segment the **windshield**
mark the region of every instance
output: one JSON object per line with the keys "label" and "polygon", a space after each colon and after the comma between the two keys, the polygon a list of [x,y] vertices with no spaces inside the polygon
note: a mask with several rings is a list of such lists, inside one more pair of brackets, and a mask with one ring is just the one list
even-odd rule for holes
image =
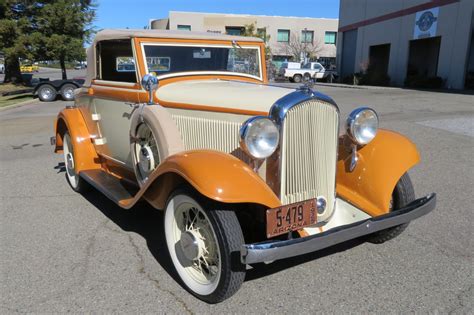
{"label": "windshield", "polygon": [[155,72],[157,76],[193,71],[229,72],[242,74],[255,77],[261,80],[259,51],[257,47],[243,47],[189,46],[175,46],[155,45],[150,44],[144,45],[147,67],[147,72]]}

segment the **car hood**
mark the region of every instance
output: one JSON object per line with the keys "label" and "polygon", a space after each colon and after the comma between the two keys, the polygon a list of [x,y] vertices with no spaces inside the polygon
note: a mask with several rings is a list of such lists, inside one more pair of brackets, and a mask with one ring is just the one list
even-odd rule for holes
{"label": "car hood", "polygon": [[277,100],[294,91],[294,89],[261,84],[234,81],[230,81],[214,79],[215,80],[190,80],[171,83],[164,85],[157,90],[157,96],[160,101],[168,103],[175,103],[200,106],[235,109],[252,112],[263,112],[268,113],[271,107]]}

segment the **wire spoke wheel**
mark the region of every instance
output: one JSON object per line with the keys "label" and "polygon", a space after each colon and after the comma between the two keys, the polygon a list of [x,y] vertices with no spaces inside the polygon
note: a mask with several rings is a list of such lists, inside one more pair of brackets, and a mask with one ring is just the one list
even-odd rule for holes
{"label": "wire spoke wheel", "polygon": [[175,225],[173,229],[174,242],[179,245],[175,246],[179,258],[187,273],[196,281],[205,285],[210,285],[218,280],[220,273],[220,260],[217,239],[207,216],[204,211],[189,203],[182,203],[175,211]]}
{"label": "wire spoke wheel", "polygon": [[[191,293],[203,300],[212,303],[217,303],[231,296],[240,288],[245,276],[245,266],[238,261],[234,262],[231,258],[231,253],[240,252],[240,247],[244,241],[240,225],[234,212],[230,210],[215,210],[210,203],[203,201],[193,193],[177,190],[169,199],[166,207],[164,220],[166,241],[172,262],[183,283]],[[205,209],[200,205],[206,205]]]}
{"label": "wire spoke wheel", "polygon": [[152,131],[146,123],[141,123],[137,128],[135,144],[134,148],[135,148],[134,152],[136,161],[137,173],[138,180],[143,184],[148,178],[152,171],[157,167],[160,162],[160,158],[157,144],[156,139]]}
{"label": "wire spoke wheel", "polygon": [[75,166],[74,149],[72,143],[71,138],[68,132],[66,132],[63,137],[63,151],[64,161],[66,173],[66,178],[69,184],[74,191],[79,192],[83,192],[87,191],[87,185],[81,177],[77,174],[75,170]]}

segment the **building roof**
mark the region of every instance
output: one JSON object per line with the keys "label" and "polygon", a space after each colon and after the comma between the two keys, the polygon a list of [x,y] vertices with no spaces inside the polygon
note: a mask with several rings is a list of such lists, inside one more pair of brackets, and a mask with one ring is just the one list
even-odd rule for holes
{"label": "building roof", "polygon": [[[169,14],[173,13],[174,14],[186,14],[207,15],[216,15],[220,16],[239,17],[258,17],[277,18],[298,19],[302,19],[323,20],[338,20],[338,18],[313,17],[292,16],[270,15],[247,14],[223,13],[201,12],[184,11],[169,11]],[[155,20],[160,20],[158,19],[152,19]]]}
{"label": "building roof", "polygon": [[206,32],[181,31],[177,30],[137,29],[105,29],[98,32],[95,37],[94,42],[105,40],[118,39],[125,39],[137,37],[152,38],[162,38],[185,39],[214,40],[239,41],[258,42],[262,42],[262,39],[253,37],[237,36],[225,35],[216,33]]}

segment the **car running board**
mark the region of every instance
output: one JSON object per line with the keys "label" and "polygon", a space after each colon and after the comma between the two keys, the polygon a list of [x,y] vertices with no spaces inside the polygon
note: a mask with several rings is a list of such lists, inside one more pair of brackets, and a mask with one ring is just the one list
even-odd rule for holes
{"label": "car running board", "polygon": [[140,198],[142,194],[137,186],[135,186],[124,180],[116,177],[102,170],[93,169],[95,170],[86,170],[80,172],[80,177],[92,186],[101,192],[121,207],[128,209],[132,207]]}

